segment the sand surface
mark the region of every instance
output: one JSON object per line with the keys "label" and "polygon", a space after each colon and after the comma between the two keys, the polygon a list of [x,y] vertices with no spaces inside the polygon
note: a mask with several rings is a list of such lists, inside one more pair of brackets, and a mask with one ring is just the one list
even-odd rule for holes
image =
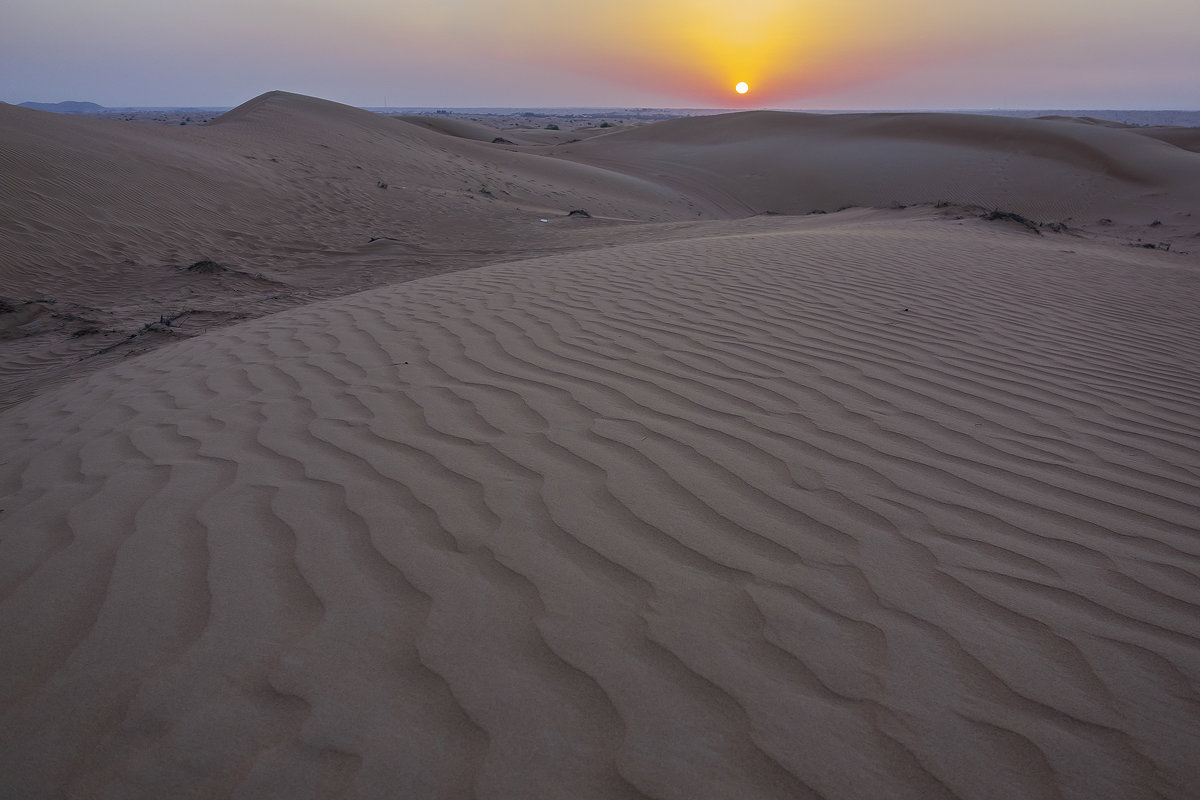
{"label": "sand surface", "polygon": [[[1042,120],[916,115],[813,117],[760,112],[666,122],[583,139],[493,144],[474,127],[385,118],[310,98],[273,92],[204,127],[170,128],[64,117],[1,105],[0,328],[0,796],[19,798],[1192,798],[1200,796],[1200,272],[1200,162],[1187,134]],[[185,269],[203,256],[229,267],[216,274]]]}

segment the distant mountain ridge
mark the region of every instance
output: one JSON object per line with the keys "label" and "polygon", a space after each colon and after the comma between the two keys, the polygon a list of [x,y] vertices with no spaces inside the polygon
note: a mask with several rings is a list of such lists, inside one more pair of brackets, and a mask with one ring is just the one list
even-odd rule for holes
{"label": "distant mountain ridge", "polygon": [[30,101],[18,104],[22,107],[38,110],[71,114],[89,113],[106,110],[104,106],[95,103],[82,101],[67,101],[55,103],[43,103]]}

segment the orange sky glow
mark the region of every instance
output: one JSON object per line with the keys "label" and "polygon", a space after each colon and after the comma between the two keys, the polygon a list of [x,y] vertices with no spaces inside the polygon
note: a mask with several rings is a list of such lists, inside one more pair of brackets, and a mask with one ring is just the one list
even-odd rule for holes
{"label": "orange sky glow", "polygon": [[[1200,25],[1200,5],[1191,0],[1059,0],[977,4],[951,0],[740,0],[623,0],[565,5],[555,0],[439,0],[210,0],[204,3],[160,0],[8,0],[0,33],[0,101],[87,99],[109,105],[232,104],[276,87],[360,105],[433,106],[591,106],[889,108],[1200,108],[1200,51],[1193,38]],[[746,96],[733,91],[738,80],[750,83]]]}

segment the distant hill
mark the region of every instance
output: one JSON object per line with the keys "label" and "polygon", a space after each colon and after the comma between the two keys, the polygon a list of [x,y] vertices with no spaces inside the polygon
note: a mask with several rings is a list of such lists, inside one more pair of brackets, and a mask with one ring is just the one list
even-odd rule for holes
{"label": "distant hill", "polygon": [[104,110],[105,107],[95,103],[78,101],[66,101],[55,103],[24,102],[19,106],[38,110],[71,114],[90,113]]}

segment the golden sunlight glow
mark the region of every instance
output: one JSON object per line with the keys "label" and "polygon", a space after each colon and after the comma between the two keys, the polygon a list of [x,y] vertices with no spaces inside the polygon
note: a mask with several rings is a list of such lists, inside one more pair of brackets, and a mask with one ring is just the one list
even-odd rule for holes
{"label": "golden sunlight glow", "polygon": [[[531,36],[536,36],[540,52],[570,60],[573,71],[605,76],[609,82],[662,90],[717,108],[730,100],[729,89],[747,100],[753,86],[754,105],[770,105],[878,78],[882,72],[922,61],[926,53],[918,45],[934,34],[916,30],[907,19],[909,4],[881,5],[881,0],[845,0],[835,3],[819,0],[750,0],[732,5],[726,0],[607,0],[573,7],[572,25],[567,32],[553,14],[531,20],[512,18],[508,4],[496,4],[496,16],[484,15],[478,21],[481,30],[502,29],[507,35],[494,37],[493,59],[519,61],[528,58]],[[918,5],[941,0],[917,0]],[[537,5],[531,0],[517,5]]]}
{"label": "golden sunlight glow", "polygon": [[[770,103],[784,91],[795,91],[798,85],[820,82],[846,42],[857,42],[854,23],[862,22],[841,11],[842,5],[790,0],[752,0],[733,7],[725,0],[662,0],[658,3],[644,5],[647,24],[637,29],[655,32],[654,47],[640,46],[641,55],[630,62],[644,61],[646,52],[673,63],[653,71],[665,82],[694,87],[696,94],[708,94],[708,102],[719,104],[732,86],[739,96],[748,96],[751,86],[755,87],[756,103]],[[646,72],[639,64],[639,75]]]}

